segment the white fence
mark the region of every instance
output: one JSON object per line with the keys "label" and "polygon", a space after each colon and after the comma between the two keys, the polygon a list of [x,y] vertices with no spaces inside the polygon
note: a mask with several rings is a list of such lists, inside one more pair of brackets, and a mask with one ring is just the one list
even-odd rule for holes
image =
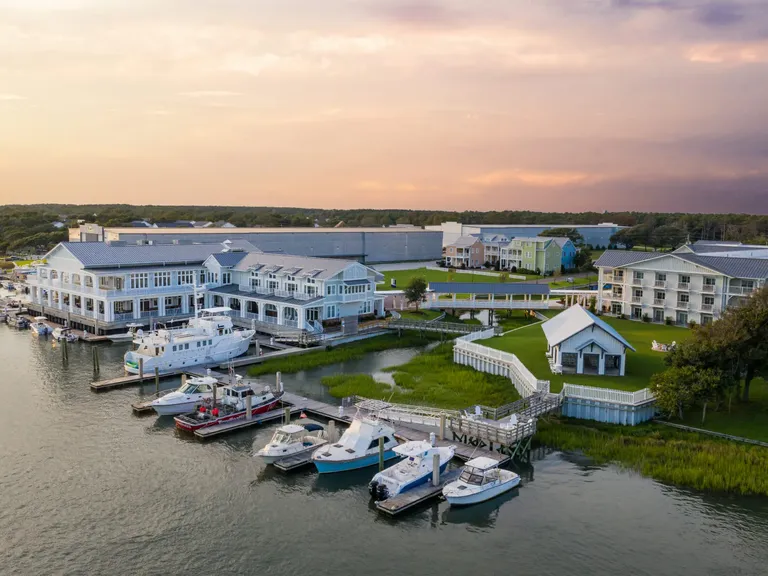
{"label": "white fence", "polygon": [[611,389],[584,386],[564,383],[562,394],[566,397],[570,397],[636,406],[653,401],[655,397],[648,388],[643,389],[635,392],[630,392]]}
{"label": "white fence", "polygon": [[[453,268],[457,273],[466,274],[473,274],[481,276],[486,276],[493,277],[497,279],[499,278],[499,273],[497,272],[482,271],[469,269]],[[443,267],[427,266],[426,269],[429,270],[444,272],[449,272],[449,267]],[[527,280],[526,276],[520,275],[508,274],[508,278],[511,280]]]}

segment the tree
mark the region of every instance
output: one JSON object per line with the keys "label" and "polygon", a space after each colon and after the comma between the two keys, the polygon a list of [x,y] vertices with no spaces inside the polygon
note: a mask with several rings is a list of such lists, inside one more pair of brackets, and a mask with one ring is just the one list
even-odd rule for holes
{"label": "tree", "polygon": [[582,246],[584,242],[583,236],[574,228],[569,228],[564,227],[560,228],[554,228],[546,230],[540,233],[539,236],[550,237],[566,237],[570,239],[575,246]]}
{"label": "tree", "polygon": [[709,369],[700,369],[693,366],[676,366],[652,376],[650,388],[656,398],[658,408],[670,417],[676,414],[682,421],[684,415],[684,411],[698,402],[702,405],[702,423],[704,423],[708,403],[716,397],[721,380],[721,375],[717,370]]}
{"label": "tree", "polygon": [[631,229],[626,228],[620,230],[611,236],[609,240],[611,244],[618,245],[623,245],[627,250],[631,250],[635,245],[635,238],[630,232]]}
{"label": "tree", "polygon": [[677,226],[671,225],[664,225],[656,228],[650,233],[650,241],[654,248],[669,247],[675,248],[684,242],[686,234],[685,231]]}
{"label": "tree", "polygon": [[595,296],[591,296],[589,300],[589,311],[594,314],[596,313],[596,306],[597,300]]}
{"label": "tree", "polygon": [[414,303],[418,312],[420,302],[421,302],[425,295],[427,290],[427,281],[422,277],[413,277],[403,291],[408,303]]}
{"label": "tree", "polygon": [[502,272],[498,275],[499,277],[499,282],[501,283],[505,283],[507,282],[509,278],[509,274],[506,272]]}
{"label": "tree", "polygon": [[574,257],[574,267],[579,270],[583,270],[586,271],[592,268],[592,261],[590,252],[584,249],[582,249],[577,251]]}

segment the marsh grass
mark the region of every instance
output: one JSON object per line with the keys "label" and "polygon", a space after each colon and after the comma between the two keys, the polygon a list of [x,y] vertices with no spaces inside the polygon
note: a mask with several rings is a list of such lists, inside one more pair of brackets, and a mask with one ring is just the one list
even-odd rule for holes
{"label": "marsh grass", "polygon": [[599,464],[612,463],[665,483],[705,491],[744,494],[768,495],[768,448],[716,439],[702,435],[674,430],[651,424],[634,427],[624,427],[564,419],[558,423],[540,421],[536,437],[538,441],[561,450],[582,452]]}
{"label": "marsh grass", "polygon": [[427,352],[418,355],[405,364],[385,369],[392,373],[396,385],[394,389],[387,384],[378,382],[371,376],[366,374],[336,375],[323,378],[322,383],[328,387],[331,394],[336,397],[344,397],[354,395],[389,399],[393,402],[425,405],[454,409],[462,409],[477,404],[497,406],[517,400],[519,396],[508,378],[478,372],[470,368],[453,363],[452,343],[442,344]]}

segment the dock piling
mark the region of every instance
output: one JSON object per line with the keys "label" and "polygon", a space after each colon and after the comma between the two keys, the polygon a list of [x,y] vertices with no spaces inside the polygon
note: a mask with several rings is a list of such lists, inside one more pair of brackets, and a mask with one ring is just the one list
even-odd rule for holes
{"label": "dock piling", "polygon": [[444,440],[445,434],[446,416],[443,412],[441,415],[440,413],[440,419],[439,426],[438,437],[440,440]]}
{"label": "dock piling", "polygon": [[286,407],[284,410],[284,421],[285,425],[290,423],[291,415],[291,407]]}
{"label": "dock piling", "polygon": [[140,380],[143,380],[144,376],[144,363],[143,358],[139,358],[139,372]]}
{"label": "dock piling", "polygon": [[92,349],[92,353],[93,369],[94,374],[98,374],[100,371],[100,365],[98,347],[94,346]]}
{"label": "dock piling", "polygon": [[182,373],[181,376],[181,382],[182,388],[185,384],[186,385],[187,378],[187,374],[186,373]]}
{"label": "dock piling", "polygon": [[437,487],[440,482],[440,458],[439,454],[433,454],[433,465],[432,482],[433,486]]}
{"label": "dock piling", "polygon": [[378,444],[379,449],[378,453],[379,457],[378,459],[379,471],[383,471],[384,467],[384,437],[379,437]]}
{"label": "dock piling", "polygon": [[246,397],[246,420],[251,420],[252,418],[252,395],[251,397],[250,395]]}
{"label": "dock piling", "polygon": [[335,420],[330,420],[328,424],[328,435],[327,433],[329,443],[334,443],[336,440]]}
{"label": "dock piling", "polygon": [[156,395],[160,396],[159,395],[160,388],[159,367],[155,367],[155,385],[156,391],[155,389]]}

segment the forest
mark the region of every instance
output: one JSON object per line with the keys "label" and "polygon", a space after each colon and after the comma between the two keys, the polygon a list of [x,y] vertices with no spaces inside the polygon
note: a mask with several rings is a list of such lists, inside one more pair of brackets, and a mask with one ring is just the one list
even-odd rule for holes
{"label": "forest", "polygon": [[[37,204],[0,206],[0,254],[31,253],[45,252],[59,242],[67,239],[67,228],[77,226],[78,219],[106,226],[126,226],[135,220],[146,220],[152,223],[172,222],[177,220],[226,221],[238,227],[332,227],[338,225],[349,227],[378,227],[398,224],[433,225],[448,221],[479,224],[562,224],[579,225],[611,222],[628,227],[614,241],[623,245],[671,246],[689,240],[730,240],[763,244],[768,243],[768,216],[739,214],[699,214],[620,212],[591,212],[571,213],[522,211],[462,212],[412,210],[345,210],[283,207],[162,206]],[[60,222],[65,225],[57,230],[53,222]]]}

